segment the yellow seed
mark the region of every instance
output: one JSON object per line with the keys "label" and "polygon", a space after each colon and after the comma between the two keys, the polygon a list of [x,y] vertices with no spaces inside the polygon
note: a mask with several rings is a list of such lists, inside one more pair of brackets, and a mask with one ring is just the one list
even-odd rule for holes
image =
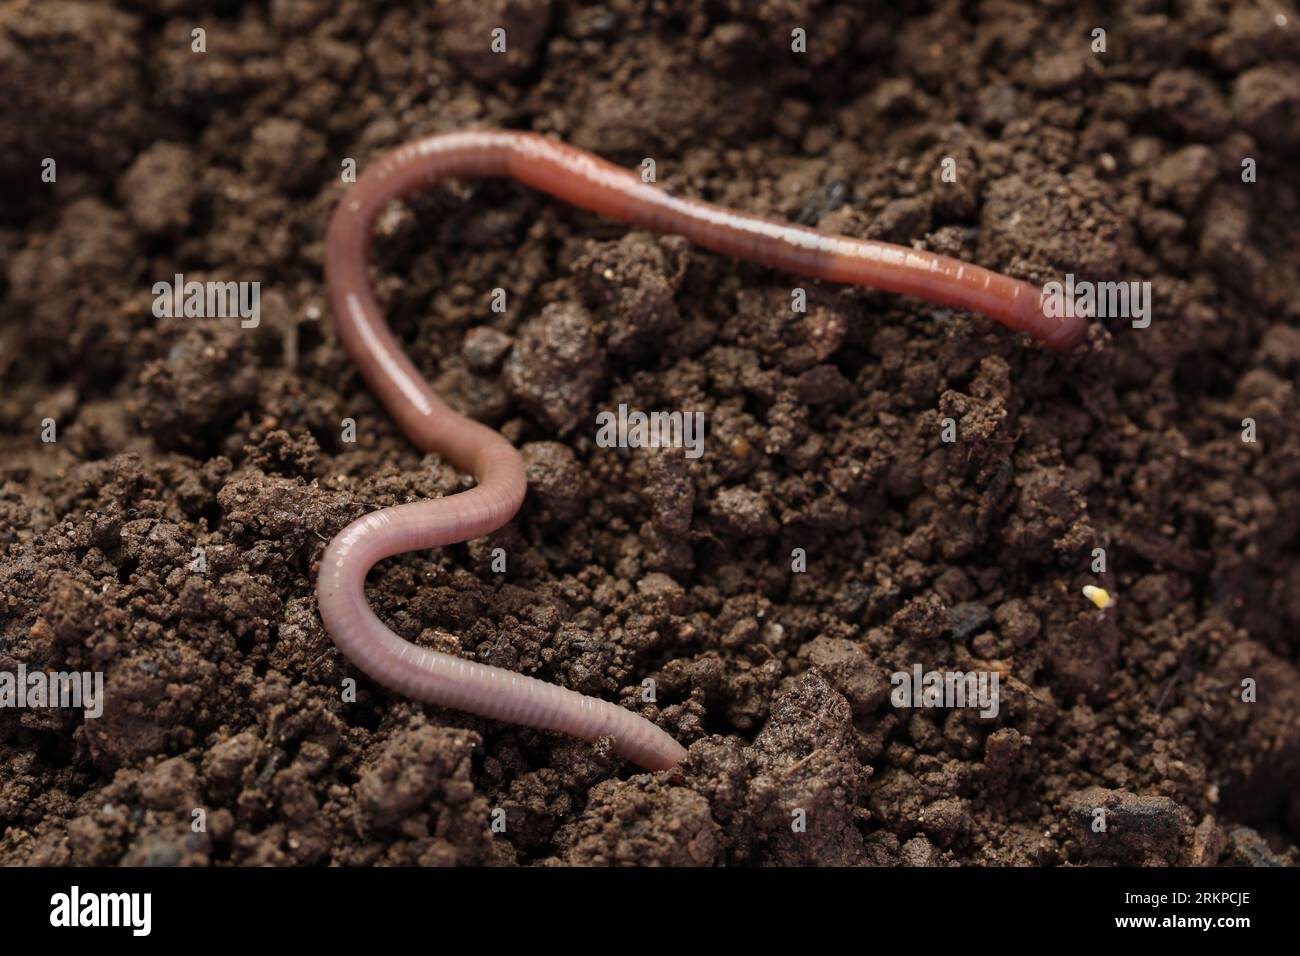
{"label": "yellow seed", "polygon": [[1083,587],[1082,592],[1084,596],[1088,599],[1099,609],[1103,610],[1110,606],[1112,602],[1112,596],[1104,589],[1089,585]]}

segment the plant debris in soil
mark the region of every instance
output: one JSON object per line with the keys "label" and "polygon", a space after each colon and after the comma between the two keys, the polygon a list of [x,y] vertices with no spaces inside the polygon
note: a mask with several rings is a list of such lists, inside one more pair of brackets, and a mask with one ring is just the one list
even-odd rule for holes
{"label": "plant debris in soil", "polygon": [[[837,865],[1292,864],[1300,841],[1300,416],[1300,194],[1300,25],[1272,5],[1211,0],[1125,3],[903,3],[492,0],[239,2],[8,0],[0,10],[0,313],[0,670],[102,671],[104,711],[0,708],[0,864],[832,864]],[[316,615],[315,570],[328,538],[369,510],[466,489],[470,479],[409,445],[359,379],[332,331],[320,273],[325,223],[346,189],[339,172],[419,135],[478,126],[538,130],[632,167],[649,155],[669,190],[842,234],[917,244],[1040,283],[1065,275],[1152,284],[1151,325],[1095,321],[1083,348],[1058,358],[1003,333],[982,318],[870,291],[807,282],[807,311],[791,314],[792,278],[599,219],[507,182],[449,184],[392,207],[375,241],[375,275],[394,332],[442,396],[515,442],[527,462],[529,494],[520,516],[490,539],[394,558],[374,570],[366,593],[381,618],[406,639],[620,702],[656,721],[691,749],[678,771],[646,775],[592,744],[405,701],[362,678],[336,650]],[[617,405],[705,412],[707,451],[597,448],[590,422]],[[261,323],[154,317],[152,284],[185,279],[261,282]],[[999,674],[1001,711],[893,707],[890,674],[925,669]],[[1117,596],[1101,613],[1078,593],[1091,583]],[[485,52],[496,26],[508,31],[508,55]],[[807,30],[807,52],[790,51],[793,28]]]}

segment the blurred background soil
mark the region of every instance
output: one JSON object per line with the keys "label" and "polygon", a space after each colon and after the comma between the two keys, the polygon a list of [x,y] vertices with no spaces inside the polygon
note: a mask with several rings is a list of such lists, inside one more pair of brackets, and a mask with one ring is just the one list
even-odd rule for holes
{"label": "blurred background soil", "polygon": [[[67,710],[0,710],[0,864],[1274,864],[1294,862],[1300,834],[1300,427],[1295,390],[1300,379],[1300,21],[1287,3],[1202,0],[1133,3],[453,0],[265,0],[257,2],[0,2],[0,669],[103,670],[108,690],[102,719]],[[803,282],[601,220],[509,183],[450,184],[391,210],[375,247],[378,287],[395,332],[449,402],[506,433],[528,461],[529,496],[519,517],[491,539],[384,562],[367,591],[380,616],[406,638],[625,703],[692,746],[678,773],[638,774],[604,747],[405,702],[360,678],[356,702],[340,699],[352,669],[323,632],[312,587],[323,544],[349,521],[375,508],[465,489],[469,479],[408,445],[359,380],[332,333],[321,278],[322,231],[344,188],[338,173],[414,136],[481,125],[538,130],[630,166],[652,156],[666,189],[833,231],[921,245],[1025,277],[1151,281],[1156,300],[1150,329],[1098,322],[1078,353],[1053,358],[982,319],[883,294]],[[616,405],[707,413],[705,456],[595,448],[593,415]],[[914,665],[1001,673],[1002,712],[894,709],[888,675]],[[262,324],[153,317],[151,285],[173,277],[262,282]],[[1119,598],[1103,615],[1078,594],[1093,582]],[[508,55],[486,52],[496,26],[507,29]],[[791,316],[794,284],[808,287],[808,312]],[[939,441],[941,419],[958,421],[959,442]],[[492,288],[508,290],[508,312],[490,311]],[[1091,831],[1094,807],[1108,808],[1108,832]],[[508,574],[491,572],[494,547],[509,554]],[[807,53],[790,52],[793,28],[807,30]],[[1095,547],[1106,548],[1108,573],[1090,572]]]}

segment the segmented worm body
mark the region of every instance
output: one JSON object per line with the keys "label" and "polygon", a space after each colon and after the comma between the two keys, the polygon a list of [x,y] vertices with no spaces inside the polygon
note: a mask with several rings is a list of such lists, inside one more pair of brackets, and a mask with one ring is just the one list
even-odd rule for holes
{"label": "segmented worm body", "polygon": [[832,235],[669,195],[630,171],[540,135],[505,131],[469,131],[428,137],[397,148],[366,171],[335,212],[328,229],[324,272],[340,339],[369,386],[415,445],[441,456],[478,480],[474,489],[447,497],[384,509],[355,520],[330,542],[322,559],[318,582],[319,613],[334,642],[359,669],[389,689],[422,701],[591,740],[610,735],[616,753],[649,770],[670,769],[687,751],[657,725],[615,704],[519,674],[413,645],[386,628],[367,604],[363,587],[368,570],[386,557],[482,537],[506,524],[520,508],[527,484],[519,452],[498,433],[453,411],[437,397],[392,336],[371,290],[368,263],[373,224],[387,203],[445,178],[511,178],[574,205],[651,230],[682,235],[698,246],[803,276],[876,288],[980,312],[1057,350],[1074,346],[1085,330],[1085,319],[1047,317],[1034,286],[959,260],[887,243]]}

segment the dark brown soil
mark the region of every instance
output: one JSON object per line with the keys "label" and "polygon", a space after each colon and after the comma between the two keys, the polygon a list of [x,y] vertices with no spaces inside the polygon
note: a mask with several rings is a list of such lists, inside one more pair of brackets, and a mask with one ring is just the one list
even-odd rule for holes
{"label": "dark brown soil", "polygon": [[[1300,327],[1300,21],[1276,22],[1286,5],[1207,0],[1113,4],[620,0],[592,6],[546,0],[267,0],[263,2],[7,0],[0,11],[0,669],[102,670],[108,687],[102,719],[73,710],[0,710],[0,864],[834,864],[1295,863],[1300,838]],[[626,703],[692,746],[681,772],[641,775],[597,746],[404,702],[361,678],[355,704],[340,697],[352,670],[321,628],[312,587],[328,537],[368,509],[464,489],[468,479],[411,447],[369,395],[334,338],[322,290],[322,230],[344,189],[338,170],[420,134],[486,125],[541,130],[630,166],[652,156],[667,189],[834,231],[924,245],[1040,282],[1062,275],[1153,283],[1153,324],[1095,323],[1085,348],[1058,359],[998,331],[987,320],[881,294],[808,283],[808,313],[790,316],[791,278],[600,220],[504,182],[434,189],[386,219],[375,256],[392,326],[444,396],[518,443],[529,465],[529,497],[519,518],[490,540],[398,558],[374,571],[368,593],[379,614],[404,637]],[[619,404],[707,412],[705,456],[595,448],[593,413]],[[889,673],[922,665],[1000,672],[1002,713],[891,707]],[[185,278],[262,282],[262,324],[153,317],[153,282]],[[1104,615],[1078,593],[1091,582],[1118,595]],[[507,29],[509,55],[485,52],[495,26]],[[807,53],[790,52],[791,28],[808,30]],[[509,573],[492,573],[492,548],[507,549]],[[508,290],[508,312],[489,310],[492,288]],[[190,52],[193,27],[207,29],[207,53]],[[644,678],[656,679],[659,704],[640,702]],[[42,158],[57,159],[57,183],[40,181]],[[958,421],[958,443],[938,439],[945,417]],[[1095,547],[1107,549],[1108,574],[1090,571]],[[356,419],[357,444],[340,441],[342,419]],[[1107,29],[1107,53],[1089,50],[1095,27]],[[791,573],[792,549],[806,549],[807,573]]]}

